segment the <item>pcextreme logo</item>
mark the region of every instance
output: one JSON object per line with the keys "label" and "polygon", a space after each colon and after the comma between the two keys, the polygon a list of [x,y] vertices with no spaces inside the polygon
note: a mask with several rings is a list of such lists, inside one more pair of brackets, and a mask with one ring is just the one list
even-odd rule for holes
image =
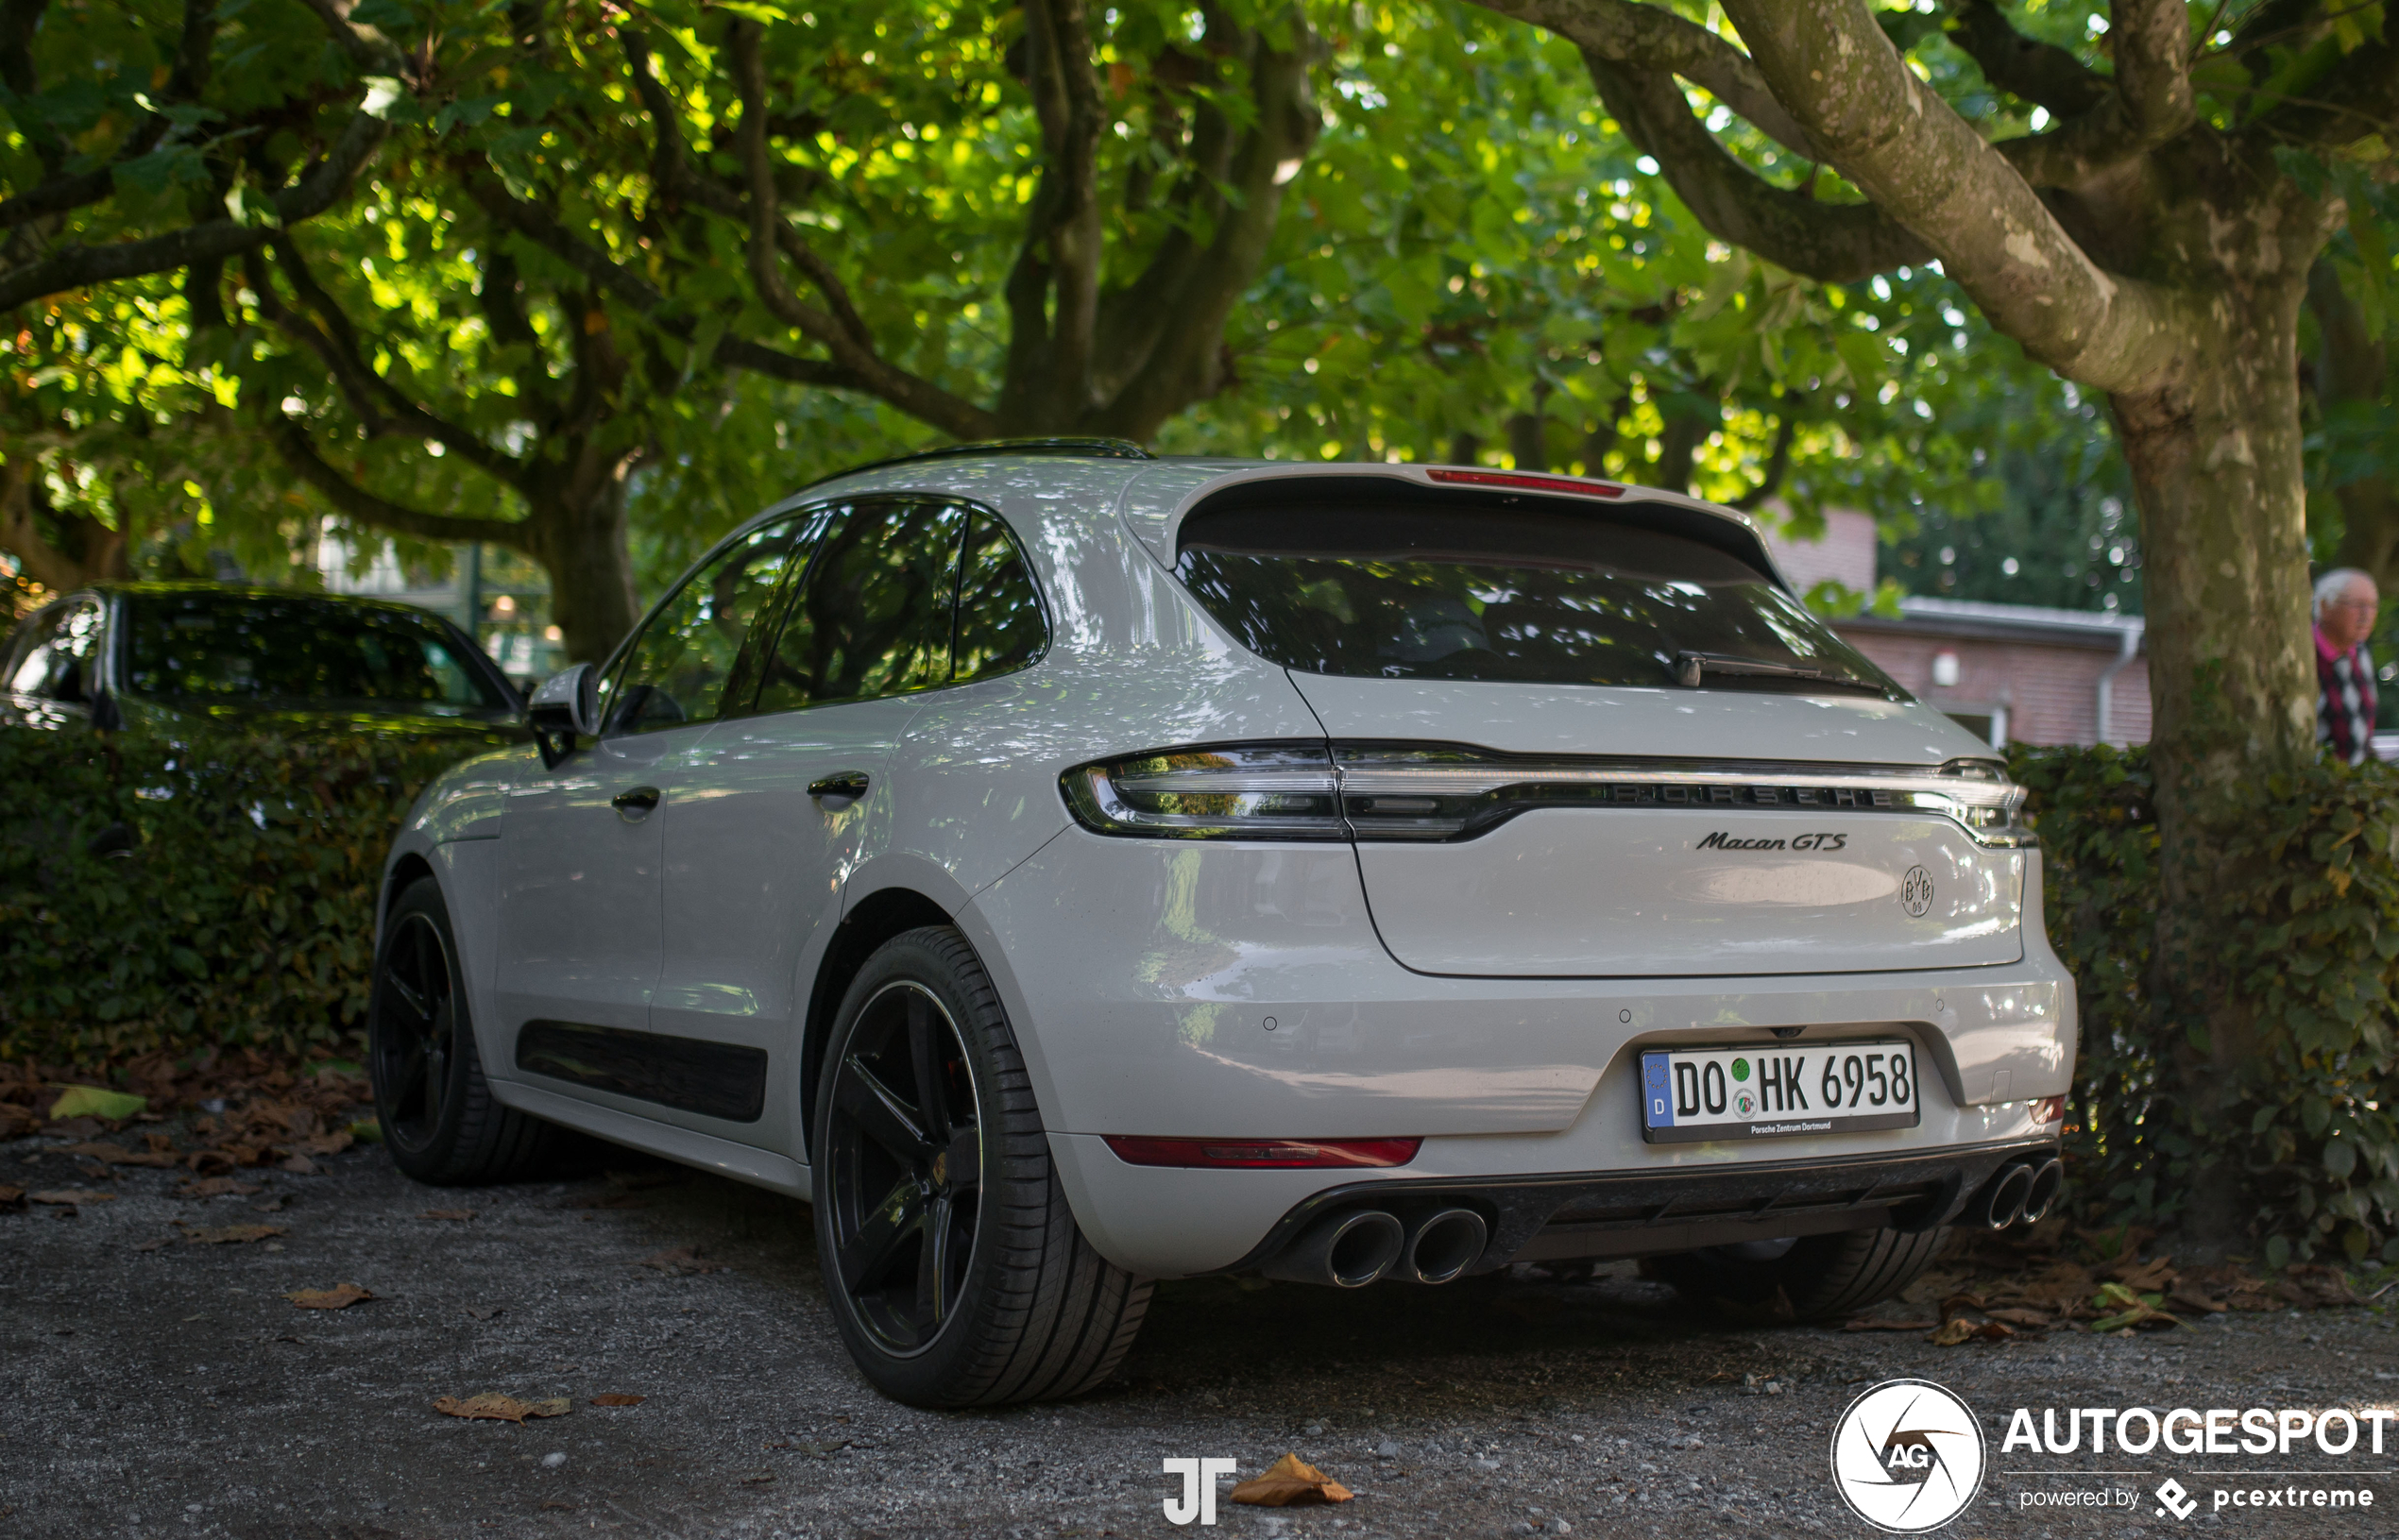
{"label": "pcextreme logo", "polygon": [[1951,1521],[1972,1502],[1982,1483],[1987,1458],[1984,1437],[1973,1412],[1954,1393],[1931,1381],[1904,1378],[1874,1385],[1855,1399],[1836,1423],[1829,1457],[1836,1488],[1851,1511],[1867,1523],[1890,1533],[1912,1534],[1934,1530]]}

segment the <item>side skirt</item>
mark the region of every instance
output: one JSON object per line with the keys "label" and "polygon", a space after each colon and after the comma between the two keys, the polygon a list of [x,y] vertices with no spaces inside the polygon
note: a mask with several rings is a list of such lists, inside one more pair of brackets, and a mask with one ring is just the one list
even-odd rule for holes
{"label": "side skirt", "polygon": [[810,1168],[783,1156],[614,1109],[600,1107],[522,1083],[492,1080],[493,1094],[505,1105],[577,1131],[732,1179],[806,1200],[812,1198]]}

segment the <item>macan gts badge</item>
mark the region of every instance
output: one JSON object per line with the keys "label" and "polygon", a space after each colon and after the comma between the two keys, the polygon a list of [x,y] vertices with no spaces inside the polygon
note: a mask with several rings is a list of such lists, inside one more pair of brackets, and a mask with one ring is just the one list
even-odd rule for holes
{"label": "macan gts badge", "polygon": [[808,1200],[837,1328],[869,1379],[903,1401],[951,1407],[1076,1395],[1104,1380],[1130,1346],[1158,1278],[1245,1272],[1331,1286],[1438,1285],[1513,1262],[1638,1258],[1694,1297],[1814,1317],[1851,1311],[1909,1282],[1952,1224],[2005,1226],[2047,1209],[2075,1041],[2075,990],[2042,933],[2040,853],[1992,750],[1901,690],[1803,608],[1744,516],[1677,495],[1580,479],[1447,467],[1160,459],[1102,440],[946,449],[807,488],[739,530],[674,585],[604,665],[570,668],[535,694],[532,744],[472,758],[429,787],[393,846],[383,889],[370,1060],[388,1148],[404,1172],[434,1184],[504,1179],[570,1128]]}

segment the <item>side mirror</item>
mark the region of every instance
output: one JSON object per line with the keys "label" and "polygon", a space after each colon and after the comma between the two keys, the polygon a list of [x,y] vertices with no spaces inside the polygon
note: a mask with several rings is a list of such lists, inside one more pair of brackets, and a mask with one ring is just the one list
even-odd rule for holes
{"label": "side mirror", "polygon": [[578,736],[597,734],[597,671],[591,664],[577,664],[547,679],[533,692],[528,704],[528,720],[546,768],[553,768],[574,750]]}

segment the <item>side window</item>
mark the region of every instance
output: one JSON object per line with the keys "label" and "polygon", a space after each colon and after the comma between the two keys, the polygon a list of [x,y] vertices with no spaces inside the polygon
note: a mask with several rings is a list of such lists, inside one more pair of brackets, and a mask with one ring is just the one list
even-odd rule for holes
{"label": "side window", "polygon": [[751,628],[766,611],[793,557],[805,519],[793,518],[755,532],[691,576],[647,620],[627,653],[602,687],[601,715],[605,735],[650,731],[712,720],[722,713],[726,686]]}
{"label": "side window", "polygon": [[840,511],[808,569],[803,587],[766,666],[756,709],[761,712],[788,711],[810,705],[898,694],[944,683],[949,678],[949,634],[957,553],[966,511],[952,504],[896,501],[858,503]]}
{"label": "side window", "polygon": [[102,624],[101,607],[88,600],[65,602],[34,622],[35,629],[15,657],[6,687],[14,693],[60,702],[86,703],[97,683],[95,674]]}
{"label": "side window", "polygon": [[974,514],[961,559],[951,678],[960,682],[995,676],[1025,668],[1040,657],[1047,643],[1047,629],[1029,567],[1003,520],[979,509]]}

